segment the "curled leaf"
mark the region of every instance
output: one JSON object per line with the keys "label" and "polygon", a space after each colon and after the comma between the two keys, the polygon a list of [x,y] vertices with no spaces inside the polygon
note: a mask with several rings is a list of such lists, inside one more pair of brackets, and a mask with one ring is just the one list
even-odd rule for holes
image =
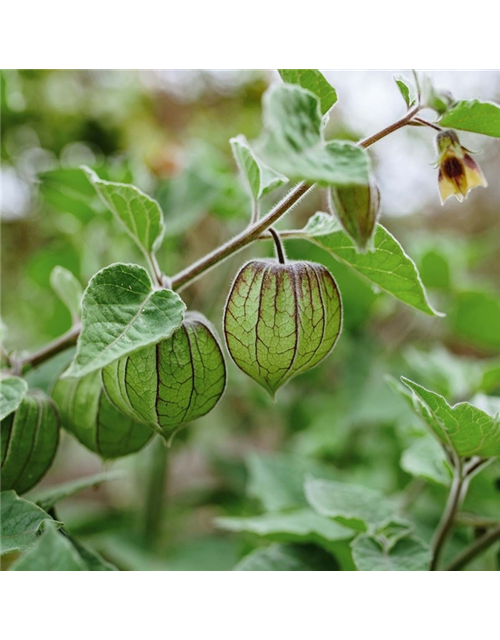
{"label": "curled leaf", "polygon": [[333,207],[338,218],[343,227],[352,239],[359,252],[363,253],[373,246],[373,238],[380,209],[380,191],[374,179],[371,178],[369,184],[345,187],[331,187],[330,191]]}

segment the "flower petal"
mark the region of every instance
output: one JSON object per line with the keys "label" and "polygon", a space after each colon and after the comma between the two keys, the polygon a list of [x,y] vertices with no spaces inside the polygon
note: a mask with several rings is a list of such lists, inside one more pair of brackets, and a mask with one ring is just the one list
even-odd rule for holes
{"label": "flower petal", "polygon": [[440,169],[438,176],[438,182],[441,204],[444,205],[445,201],[451,196],[455,195],[459,201],[463,201],[463,197],[455,182],[446,177]]}
{"label": "flower petal", "polygon": [[477,187],[487,187],[487,182],[479,166],[471,157],[471,156],[466,153],[464,155],[464,160],[465,172],[468,190],[469,191]]}

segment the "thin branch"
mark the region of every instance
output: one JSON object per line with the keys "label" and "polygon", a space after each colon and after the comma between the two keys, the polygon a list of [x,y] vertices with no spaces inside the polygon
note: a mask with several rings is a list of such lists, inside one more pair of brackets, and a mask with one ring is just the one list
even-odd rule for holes
{"label": "thin branch", "polygon": [[442,551],[453,526],[457,512],[462,503],[468,488],[468,479],[464,476],[461,461],[457,460],[455,467],[455,473],[448,499],[444,512],[436,532],[432,547],[433,551],[433,555],[430,567],[431,572],[437,570]]}
{"label": "thin branch", "polygon": [[500,541],[500,524],[479,538],[468,547],[460,554],[447,566],[445,570],[450,571],[458,571],[462,569],[479,555],[492,546],[495,542]]}
{"label": "thin branch", "polygon": [[419,117],[414,117],[413,122],[417,123],[422,126],[426,126],[431,128],[437,131],[443,131],[442,127],[439,126],[434,123],[430,122]]}
{"label": "thin branch", "polygon": [[294,206],[309,192],[313,189],[315,185],[308,185],[303,182],[293,188],[284,199],[280,202],[267,214],[256,223],[249,226],[236,236],[223,245],[172,277],[172,286],[174,290],[179,290],[230,256],[240,251],[255,240]]}
{"label": "thin branch", "polygon": [[488,528],[500,526],[500,522],[498,519],[481,516],[474,514],[466,512],[462,512],[457,514],[455,521],[456,523],[461,525],[473,527]]}
{"label": "thin branch", "polygon": [[76,342],[81,330],[81,325],[77,324],[64,334],[32,354],[17,360],[11,359],[13,365],[17,365],[20,374],[22,372],[23,368],[28,365],[35,366],[65,350]]}
{"label": "thin branch", "polygon": [[482,458],[478,457],[472,459],[468,465],[464,468],[465,475],[469,478],[471,478],[484,468],[493,462],[493,458]]}
{"label": "thin branch", "polygon": [[361,148],[366,148],[393,132],[407,125],[421,109],[420,105],[417,105],[407,112],[405,116],[378,132],[364,139],[357,143]]}

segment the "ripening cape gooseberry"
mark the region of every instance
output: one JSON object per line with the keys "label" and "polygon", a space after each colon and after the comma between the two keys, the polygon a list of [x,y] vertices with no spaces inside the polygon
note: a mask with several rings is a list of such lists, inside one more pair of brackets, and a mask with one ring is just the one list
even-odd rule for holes
{"label": "ripening cape gooseberry", "polygon": [[110,401],[103,387],[101,379],[101,373],[97,371],[80,378],[60,378],[54,388],[52,395],[60,410],[62,426],[71,433],[86,447],[106,459],[118,458],[138,451],[149,441],[153,434],[150,428],[131,419],[116,409]]}
{"label": "ripening cape gooseberry", "polygon": [[24,493],[36,485],[49,469],[56,453],[59,440],[59,417],[57,409],[51,399],[40,391],[30,391],[23,399],[16,411],[7,416],[1,423],[1,491],[14,490],[19,494]]}
{"label": "ripening cape gooseberry", "polygon": [[135,420],[147,424],[164,435],[173,435],[180,426],[204,415],[213,409],[224,392],[226,381],[226,369],[223,354],[214,328],[205,317],[198,313],[188,312],[181,326],[166,340],[133,353],[108,365],[102,372],[102,379],[109,398],[118,409]]}
{"label": "ripening cape gooseberry", "polygon": [[237,366],[265,388],[273,397],[278,389],[293,377],[313,367],[326,357],[335,344],[341,330],[342,314],[340,293],[332,276],[324,266],[308,262],[277,263],[271,260],[253,260],[243,266],[236,277],[228,297],[224,314],[224,330],[228,349]]}

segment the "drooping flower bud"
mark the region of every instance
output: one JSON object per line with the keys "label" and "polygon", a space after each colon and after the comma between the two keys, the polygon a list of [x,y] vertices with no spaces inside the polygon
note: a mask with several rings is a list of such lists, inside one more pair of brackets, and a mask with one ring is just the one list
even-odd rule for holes
{"label": "drooping flower bud", "polygon": [[278,389],[293,377],[315,366],[329,354],[340,334],[342,318],[341,298],[333,277],[323,265],[306,262],[291,262],[287,264],[279,264],[269,260],[252,260],[242,267],[235,280],[229,294],[224,313],[224,330],[228,349],[237,366],[265,388],[273,397]]}
{"label": "drooping flower bud", "polygon": [[487,187],[487,182],[479,166],[472,158],[469,151],[461,145],[457,134],[452,130],[447,130],[439,133],[436,140],[438,155],[438,163],[439,169],[438,180],[441,205],[454,194],[461,203],[466,197],[469,191],[479,186]]}
{"label": "drooping flower bud", "polygon": [[147,425],[166,436],[173,435],[179,427],[204,415],[211,411],[223,394],[226,382],[226,369],[223,354],[214,328],[202,314],[190,312],[185,315],[183,323],[167,340],[135,352],[107,366],[102,372],[102,378],[106,392],[114,405],[126,415]]}
{"label": "drooping flower bud", "polygon": [[31,391],[26,395],[17,409],[3,420],[1,424],[1,491],[14,490],[19,494],[24,493],[36,485],[49,469],[55,456],[59,440],[59,416],[53,401],[40,391]]}
{"label": "drooping flower bud", "polygon": [[149,427],[131,419],[116,409],[109,399],[103,387],[101,379],[101,372],[97,371],[80,378],[60,378],[55,385],[52,395],[60,410],[62,426],[71,433],[85,446],[105,459],[112,459],[128,455],[137,452],[151,439],[153,432]]}
{"label": "drooping flower bud", "polygon": [[380,210],[380,191],[374,178],[371,177],[368,185],[341,187],[331,187],[330,192],[333,208],[344,229],[354,241],[358,251],[363,252],[370,248]]}

